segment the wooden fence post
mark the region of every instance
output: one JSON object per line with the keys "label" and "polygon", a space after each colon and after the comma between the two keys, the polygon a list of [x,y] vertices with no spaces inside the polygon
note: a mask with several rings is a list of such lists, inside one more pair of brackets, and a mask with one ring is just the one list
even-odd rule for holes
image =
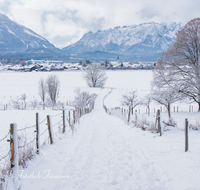
{"label": "wooden fence post", "polygon": [[75,122],[75,111],[73,109],[73,122],[75,125],[76,120]]}
{"label": "wooden fence post", "polygon": [[18,148],[17,133],[17,125],[13,123],[11,124],[10,125],[10,142],[11,158],[11,169],[15,167],[18,168]]}
{"label": "wooden fence post", "polygon": [[81,108],[78,108],[78,114],[81,119]]}
{"label": "wooden fence post", "polygon": [[16,188],[16,189],[20,188],[18,186],[18,147],[17,130],[17,124],[13,123],[11,124],[10,125],[10,141],[11,157],[11,168],[13,177],[13,181]]}
{"label": "wooden fence post", "polygon": [[128,114],[128,124],[130,121],[130,110],[131,112],[130,107],[129,105]]}
{"label": "wooden fence post", "polygon": [[49,115],[47,115],[47,119],[48,129],[49,132],[50,144],[53,144],[53,141],[51,128],[51,124]]}
{"label": "wooden fence post", "polygon": [[157,113],[158,127],[158,131],[160,134],[161,137],[162,135],[162,133],[160,121],[160,110],[158,110]]}
{"label": "wooden fence post", "polygon": [[189,151],[188,150],[188,120],[186,117],[185,122],[185,152]]}
{"label": "wooden fence post", "polygon": [[63,110],[63,134],[65,131],[65,110]]}
{"label": "wooden fence post", "polygon": [[71,123],[70,118],[71,120],[70,115],[70,111],[68,112],[69,116],[69,126]]}
{"label": "wooden fence post", "polygon": [[137,126],[137,110],[135,110],[135,126]]}
{"label": "wooden fence post", "polygon": [[36,154],[39,154],[39,145],[40,147],[39,140],[39,116],[37,112],[36,114]]}

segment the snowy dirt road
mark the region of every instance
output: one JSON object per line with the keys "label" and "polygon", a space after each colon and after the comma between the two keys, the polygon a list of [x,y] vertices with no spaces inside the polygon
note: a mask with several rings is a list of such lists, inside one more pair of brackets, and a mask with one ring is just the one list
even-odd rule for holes
{"label": "snowy dirt road", "polygon": [[[95,109],[89,114],[82,117],[76,132],[73,137],[69,134],[62,134],[53,145],[48,145],[41,150],[41,155],[34,158],[34,160],[29,162],[29,166],[25,170],[21,170],[20,177],[21,190],[33,189],[42,190],[137,190],[192,189],[200,189],[200,184],[198,179],[200,167],[200,163],[196,157],[200,152],[188,153],[184,153],[181,149],[179,143],[179,139],[174,140],[166,135],[161,138],[157,135],[134,128],[125,124],[122,120],[110,115],[106,114],[103,108],[103,99],[107,92],[105,89],[96,99]],[[186,163],[185,169],[182,162]]]}

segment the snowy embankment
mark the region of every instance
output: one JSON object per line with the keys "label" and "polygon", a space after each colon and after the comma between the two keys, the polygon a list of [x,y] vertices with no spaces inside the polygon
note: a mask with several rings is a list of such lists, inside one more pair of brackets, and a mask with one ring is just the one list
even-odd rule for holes
{"label": "snowy embankment", "polygon": [[[126,125],[123,120],[106,114],[103,109],[103,98],[108,92],[107,88],[100,94],[96,100],[95,109],[89,114],[82,117],[76,133],[72,136],[68,133],[59,135],[56,139],[54,144],[46,146],[41,149],[41,154],[28,163],[28,167],[19,173],[21,190],[43,189],[54,190],[60,189],[79,190],[121,190],[132,189],[136,190],[140,189],[144,190],[185,189],[199,189],[200,185],[199,177],[200,175],[200,161],[199,157],[200,153],[199,149],[200,145],[199,135],[199,131],[190,131],[189,137],[190,141],[189,152],[184,153],[184,132],[176,128],[169,128],[169,130],[164,132],[162,138],[157,134],[150,133],[134,127]],[[10,178],[5,185],[7,185],[7,189],[12,189],[12,179]]]}

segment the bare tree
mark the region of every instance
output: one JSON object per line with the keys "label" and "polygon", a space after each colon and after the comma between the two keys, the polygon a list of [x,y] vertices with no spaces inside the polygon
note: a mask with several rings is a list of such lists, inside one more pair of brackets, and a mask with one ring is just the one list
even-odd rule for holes
{"label": "bare tree", "polygon": [[181,96],[186,96],[198,103],[199,107],[198,111],[200,111],[200,58],[199,60],[200,52],[200,18],[196,18],[188,22],[181,30],[177,32],[175,41],[172,45],[167,51],[163,53],[162,57],[158,61],[157,74],[159,74],[157,77],[161,79],[164,84],[166,84],[175,91],[177,91],[183,95]]}
{"label": "bare tree", "polygon": [[104,86],[107,79],[107,78],[105,70],[102,70],[101,65],[97,63],[91,63],[93,64],[89,65],[88,69],[85,70],[83,74],[83,78],[85,79],[88,86],[91,87],[102,87]]}
{"label": "bare tree", "polygon": [[41,79],[38,81],[38,93],[42,101],[43,105],[43,110],[45,110],[45,101],[47,89],[45,82],[43,78],[39,78]]}
{"label": "bare tree", "polygon": [[57,75],[52,75],[54,74],[50,75],[49,75],[46,81],[47,92],[51,101],[53,107],[54,106],[56,105],[56,101],[58,97],[59,93],[60,83],[60,81]]}
{"label": "bare tree", "polygon": [[131,91],[124,95],[122,95],[122,99],[121,101],[122,105],[127,106],[129,106],[132,111],[132,115],[133,114],[133,110],[136,106],[140,105],[141,101],[139,100],[137,95],[137,91]]}
{"label": "bare tree", "polygon": [[96,95],[94,94],[88,94],[90,93],[83,91],[82,93],[80,89],[81,88],[76,88],[74,92],[75,92],[75,99],[74,97],[76,107],[83,108],[89,108],[91,106],[92,109],[93,107],[94,102]]}
{"label": "bare tree", "polygon": [[20,109],[20,106],[19,108],[21,98],[16,97],[11,100],[11,101],[14,105],[15,110],[16,109]]}
{"label": "bare tree", "polygon": [[144,100],[144,103],[143,103],[147,108],[148,115],[150,115],[150,104],[152,100],[152,96],[153,95],[150,94],[146,95],[146,96]]}
{"label": "bare tree", "polygon": [[37,107],[38,103],[39,102],[35,99],[34,99],[31,101],[32,109],[35,109]]}
{"label": "bare tree", "polygon": [[22,94],[20,99],[24,102],[24,109],[26,109],[26,102],[27,96],[24,92],[24,94]]}
{"label": "bare tree", "polygon": [[180,98],[179,94],[176,93],[178,92],[171,90],[173,89],[167,88],[162,88],[154,87],[153,91],[152,92],[152,99],[161,104],[165,106],[168,112],[169,120],[171,117],[171,113],[170,108],[171,110],[171,104],[179,100]]}

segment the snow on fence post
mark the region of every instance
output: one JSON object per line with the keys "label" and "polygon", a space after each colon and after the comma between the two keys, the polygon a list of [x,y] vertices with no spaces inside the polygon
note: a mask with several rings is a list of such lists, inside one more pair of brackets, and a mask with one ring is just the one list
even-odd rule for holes
{"label": "snow on fence post", "polygon": [[65,131],[65,110],[63,110],[63,117],[62,115],[63,119],[63,134]]}
{"label": "snow on fence post", "polygon": [[39,115],[40,114],[36,113],[36,154],[39,154],[40,145],[39,140]]}
{"label": "snow on fence post", "polygon": [[18,148],[17,131],[17,124],[13,123],[11,124],[10,125],[10,142],[11,158],[11,166],[13,178],[14,186],[15,184],[16,189],[18,189]]}
{"label": "snow on fence post", "polygon": [[186,117],[185,122],[185,152],[189,151],[188,150],[188,120]]}
{"label": "snow on fence post", "polygon": [[53,144],[53,141],[51,127],[50,117],[51,116],[47,115],[47,121],[49,134],[50,142],[50,144]]}

